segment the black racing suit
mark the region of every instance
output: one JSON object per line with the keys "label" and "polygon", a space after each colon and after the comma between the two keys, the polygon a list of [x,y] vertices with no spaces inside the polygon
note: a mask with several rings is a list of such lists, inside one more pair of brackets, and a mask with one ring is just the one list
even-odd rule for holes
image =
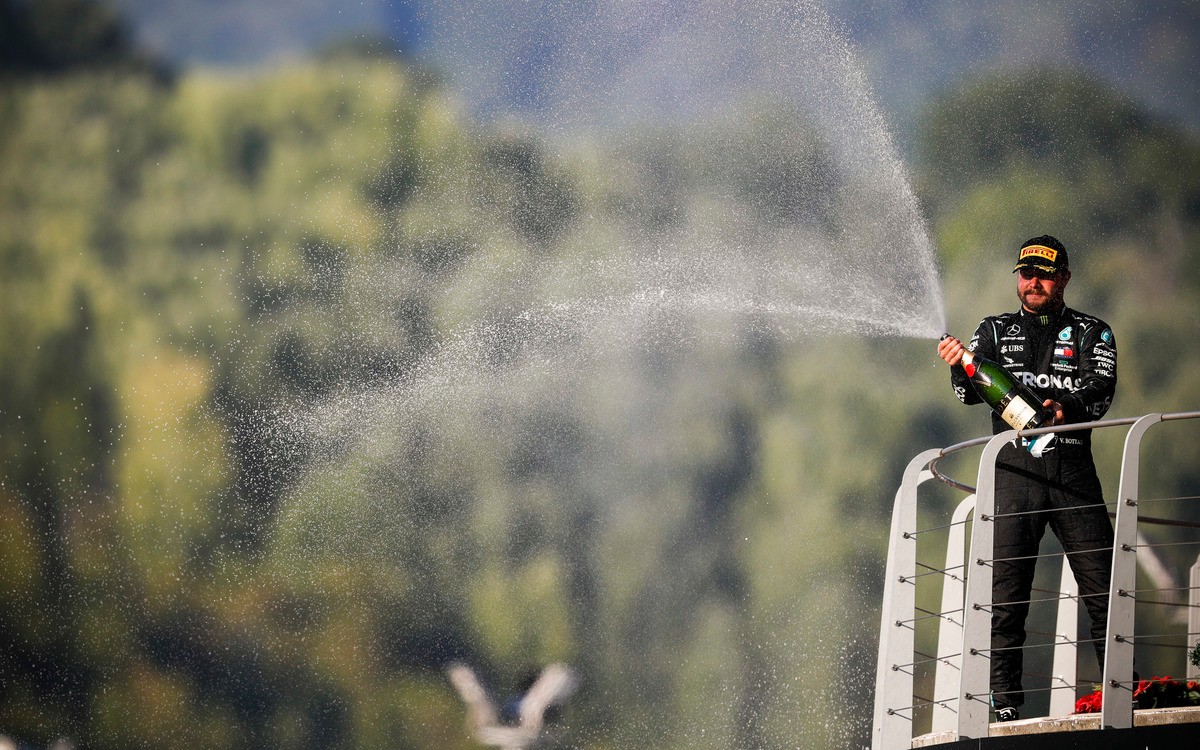
{"label": "black racing suit", "polygon": [[[998,455],[995,485],[996,517],[994,533],[993,602],[991,649],[991,690],[995,708],[1023,704],[1022,672],[1025,626],[1039,545],[1048,524],[1064,547],[1091,620],[1091,638],[1102,670],[1113,537],[1113,533],[1091,453],[1091,430],[1061,434],[1038,459],[1020,445],[1006,444]],[[1001,364],[1032,388],[1040,399],[1052,398],[1062,404],[1066,423],[1093,421],[1107,413],[1116,385],[1116,344],[1110,327],[1102,321],[1064,306],[1058,314],[1040,316],[1022,310],[983,319],[967,348]],[[967,404],[982,402],[961,366],[951,367],[951,382],[958,399]],[[993,411],[993,434],[1012,429]]]}

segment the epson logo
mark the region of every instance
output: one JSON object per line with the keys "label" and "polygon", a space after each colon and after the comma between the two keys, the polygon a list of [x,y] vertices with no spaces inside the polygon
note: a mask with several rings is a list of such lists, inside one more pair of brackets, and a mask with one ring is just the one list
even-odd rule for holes
{"label": "epson logo", "polygon": [[1073,379],[1068,376],[1063,376],[1043,374],[1034,375],[1028,372],[1018,373],[1018,375],[1026,386],[1043,388],[1072,389],[1074,385]]}

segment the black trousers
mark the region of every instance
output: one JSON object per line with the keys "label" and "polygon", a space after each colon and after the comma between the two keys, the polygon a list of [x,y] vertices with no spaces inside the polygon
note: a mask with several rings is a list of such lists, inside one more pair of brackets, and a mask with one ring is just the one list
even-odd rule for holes
{"label": "black trousers", "polygon": [[1022,680],[1025,625],[1040,542],[1048,525],[1065,550],[1090,619],[1095,652],[1102,670],[1114,531],[1103,501],[1102,489],[1090,454],[1080,457],[1056,455],[1055,449],[1036,459],[1020,446],[1005,446],[998,456],[995,491],[997,516],[994,531],[993,599],[990,672],[993,704],[996,708],[1021,705],[1024,701]]}

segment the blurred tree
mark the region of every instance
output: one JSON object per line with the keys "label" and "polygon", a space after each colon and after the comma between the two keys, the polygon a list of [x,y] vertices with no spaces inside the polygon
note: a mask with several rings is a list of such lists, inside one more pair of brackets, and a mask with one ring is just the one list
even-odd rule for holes
{"label": "blurred tree", "polygon": [[128,29],[109,4],[95,0],[0,0],[0,77],[31,74],[61,74],[72,70],[106,68],[118,68],[151,72],[165,77],[168,69],[163,61],[153,59],[137,48]]}
{"label": "blurred tree", "polygon": [[975,78],[935,99],[920,121],[919,161],[921,193],[934,215],[951,214],[980,189],[1008,180],[1026,180],[1035,192],[1044,185],[1074,214],[1071,228],[1088,240],[1144,226],[1165,208],[1192,220],[1200,219],[1200,184],[1194,178],[1200,171],[1200,149],[1175,126],[1086,73],[1053,68],[1020,68]]}
{"label": "blurred tree", "polygon": [[[79,70],[17,81],[0,92],[0,285],[0,601],[10,614],[0,625],[0,726],[42,744],[66,727],[92,748],[216,746],[467,748],[456,698],[439,671],[450,658],[467,658],[507,685],[540,660],[567,659],[585,676],[568,743],[578,747],[795,747],[796,737],[829,737],[828,716],[865,717],[883,531],[894,485],[912,452],[985,431],[985,415],[947,406],[952,397],[927,341],[793,340],[769,327],[680,356],[695,320],[665,330],[632,319],[599,357],[569,328],[535,337],[530,306],[592,293],[593,272],[625,254],[670,251],[693,226],[722,228],[720,252],[747,235],[799,223],[821,228],[841,209],[836,161],[803,123],[777,114],[728,119],[696,138],[667,128],[562,154],[531,134],[470,123],[450,97],[395,60],[342,55],[251,76],[193,72],[166,89],[137,76]],[[1088,242],[1072,292],[1101,297],[1123,345],[1121,410],[1193,408],[1197,387],[1187,342],[1198,325],[1194,139],[1087,80],[1038,72],[969,84],[931,110],[923,185],[947,268],[946,293],[956,319],[993,299],[974,273],[1001,247],[1062,224]],[[860,375],[871,357],[884,357],[907,387],[904,403]],[[1172,446],[1168,483],[1195,481],[1196,445]],[[1042,99],[1083,114],[1078,122],[1011,114]],[[34,5],[5,3],[6,19]]]}

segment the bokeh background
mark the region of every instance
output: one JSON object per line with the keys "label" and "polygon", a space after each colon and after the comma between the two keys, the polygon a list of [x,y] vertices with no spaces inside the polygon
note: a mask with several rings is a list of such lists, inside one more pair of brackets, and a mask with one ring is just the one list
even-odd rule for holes
{"label": "bokeh background", "polygon": [[[1119,338],[1121,383],[1110,417],[1200,409],[1200,158],[1197,5],[1187,2],[840,2],[797,6],[865,87],[885,128],[847,116],[840,151],[798,110],[761,105],[704,127],[667,118],[564,146],[562,36],[584,12],[603,7],[648,39],[676,38],[694,4],[55,0],[0,0],[0,732],[31,748],[66,736],[79,748],[465,748],[474,746],[443,668],[455,658],[472,664],[501,697],[546,661],[565,660],[583,677],[552,742],[574,748],[853,748],[867,744],[887,525],[894,490],[910,456],[985,433],[988,415],[954,401],[931,339],[941,325],[965,338],[984,315],[1016,306],[1010,264],[1021,240],[1052,232],[1071,249],[1070,304],[1108,320]],[[834,181],[847,154],[864,156],[888,194],[911,189],[917,211],[896,225],[909,233],[878,258],[816,241],[881,224],[869,191]],[[1172,424],[1151,440],[1143,492],[1162,497],[1195,496],[1200,485],[1200,429]],[[804,291],[803,305],[720,312],[779,285],[789,263],[845,270]],[[1143,673],[1181,674],[1185,642],[1137,654]],[[1121,437],[1097,436],[1097,453],[1111,501]],[[883,295],[871,314],[841,316],[861,287]],[[1194,547],[1164,549],[1166,569],[1184,581]],[[1178,629],[1178,610],[1138,610],[1159,629]],[[734,3],[709,32],[771,4]],[[758,254],[722,258],[731,237]],[[690,300],[685,310],[655,302],[664,291]],[[1193,502],[1159,514],[1200,520]],[[1147,532],[1165,543],[1188,538],[1170,529]],[[571,306],[595,285],[608,295]],[[943,510],[958,497],[934,490]]]}

